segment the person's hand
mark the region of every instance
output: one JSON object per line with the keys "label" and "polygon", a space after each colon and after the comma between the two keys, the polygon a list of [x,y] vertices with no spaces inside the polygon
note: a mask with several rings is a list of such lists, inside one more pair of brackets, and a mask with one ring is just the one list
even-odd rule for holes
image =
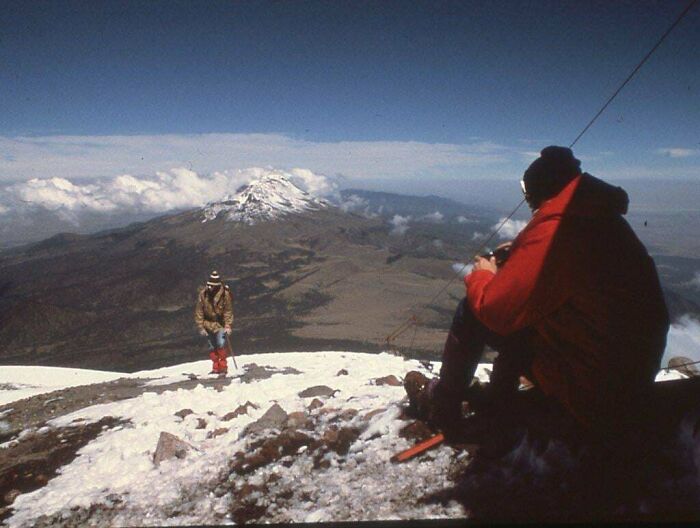
{"label": "person's hand", "polygon": [[224,331],[226,335],[230,335],[232,330],[231,331],[231,327],[227,325],[227,326],[224,327]]}
{"label": "person's hand", "polygon": [[474,262],[473,271],[485,270],[496,274],[497,272],[496,258],[492,257],[488,259],[480,256],[475,256]]}
{"label": "person's hand", "polygon": [[207,336],[208,334],[208,332],[203,328],[202,327],[199,331],[199,334],[202,336]]}

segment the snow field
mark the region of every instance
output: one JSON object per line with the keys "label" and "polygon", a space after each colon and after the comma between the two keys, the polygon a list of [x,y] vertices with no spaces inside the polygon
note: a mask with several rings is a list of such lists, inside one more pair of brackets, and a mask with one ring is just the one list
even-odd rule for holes
{"label": "snow field", "polygon": [[[229,386],[171,390],[158,394],[150,391],[129,400],[92,406],[50,421],[49,427],[65,427],[80,421],[95,422],[107,416],[129,420],[131,424],[107,430],[79,451],[76,459],[40,490],[19,496],[13,505],[15,514],[6,521],[10,527],[33,526],[38,517],[102,504],[110,508],[109,526],[158,525],[231,524],[230,510],[242,485],[267,486],[267,494],[255,490],[246,498],[266,507],[265,522],[303,522],[443,518],[463,517],[465,513],[460,505],[418,504],[416,498],[445,488],[455,453],[443,445],[417,459],[403,464],[391,464],[388,458],[412,444],[397,434],[407,422],[398,420],[400,403],[405,395],[403,387],[371,385],[370,380],[392,374],[401,378],[410,370],[420,370],[429,376],[437,375],[440,363],[433,363],[433,375],[418,362],[387,354],[369,354],[344,352],[258,354],[237,357],[239,367],[251,363],[278,369],[294,368],[302,374],[273,374],[271,378],[244,383],[234,377]],[[302,454],[278,460],[244,476],[228,473],[228,465],[236,451],[246,452],[250,438],[240,436],[247,425],[261,417],[273,403],[278,403],[286,412],[305,411],[313,398],[299,398],[298,392],[315,385],[326,385],[338,391],[333,398],[323,398],[326,409],[357,410],[359,414],[339,425],[365,428],[344,457],[331,451],[324,456],[329,465],[326,469],[314,468],[313,457]],[[14,367],[15,380],[44,380],[44,393],[58,388],[125,377],[156,378],[147,385],[156,386],[187,380],[188,372],[206,379],[210,361],[198,361],[129,375],[39,367]],[[170,432],[195,447],[184,459],[168,459],[156,467],[152,460],[161,431]],[[226,422],[221,417],[249,401],[259,407]],[[332,416],[313,411],[317,424],[313,435],[322,434]],[[477,374],[482,381],[488,381],[490,365],[480,364]],[[657,381],[680,378],[682,373],[660,371]],[[208,434],[220,428],[229,428],[224,434],[208,439]],[[365,422],[362,417],[376,409],[386,409]],[[194,412],[182,419],[174,413],[188,408]],[[348,370],[348,375],[336,376],[341,369]]]}
{"label": "snow field", "polygon": [[[65,427],[80,421],[94,422],[108,415],[132,421],[130,425],[106,431],[79,451],[79,456],[43,488],[18,497],[14,504],[15,513],[8,521],[10,527],[29,526],[39,516],[96,504],[110,504],[117,495],[123,502],[110,522],[111,526],[226,523],[229,506],[236,498],[230,492],[218,497],[213,492],[234,453],[246,450],[248,438],[240,436],[245,426],[261,417],[273,403],[277,403],[288,413],[305,410],[313,398],[299,398],[298,392],[315,385],[326,385],[339,390],[333,398],[324,399],[326,408],[359,410],[349,425],[356,423],[369,411],[386,407],[386,411],[375,416],[344,458],[332,452],[327,455],[330,465],[326,470],[312,470],[312,457],[299,455],[286,468],[280,460],[244,477],[248,483],[265,482],[273,472],[280,478],[270,486],[270,496],[258,500],[271,503],[265,520],[276,522],[442,517],[463,515],[458,507],[418,506],[410,501],[417,491],[445,485],[445,475],[441,467],[451,459],[452,451],[442,446],[430,454],[442,463],[393,465],[388,462],[391,455],[411,445],[397,433],[406,422],[398,421],[399,405],[405,394],[402,387],[372,385],[369,380],[391,374],[401,377],[412,369],[428,373],[421,363],[387,354],[366,354],[346,352],[320,352],[251,355],[237,358],[239,365],[253,363],[276,368],[293,367],[302,374],[275,374],[270,378],[245,384],[236,379],[220,391],[199,385],[191,390],[178,389],[157,394],[149,392],[132,399],[89,407],[51,421],[51,427]],[[155,467],[152,458],[161,431],[172,433],[197,448],[183,460],[172,458]],[[187,380],[185,372],[205,376],[210,367],[208,360],[130,375],[134,377],[163,377],[153,383]],[[259,406],[228,422],[220,418],[249,401]],[[274,501],[275,490],[291,490],[294,494],[282,504]],[[208,433],[226,426],[229,432],[209,439]],[[194,412],[182,419],[174,414],[185,408]],[[350,375],[335,375],[344,368]],[[198,430],[202,418],[207,426]],[[404,496],[405,505],[395,502]]]}

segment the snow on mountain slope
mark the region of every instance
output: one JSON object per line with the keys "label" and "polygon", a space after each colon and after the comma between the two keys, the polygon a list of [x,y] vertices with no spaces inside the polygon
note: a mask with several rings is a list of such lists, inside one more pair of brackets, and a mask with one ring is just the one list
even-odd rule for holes
{"label": "snow on mountain slope", "polygon": [[277,219],[286,214],[299,213],[320,209],[328,206],[328,202],[312,196],[292,183],[284,174],[274,172],[265,174],[239,189],[235,195],[227,197],[222,201],[209,204],[203,209],[204,221],[210,221],[223,214],[228,221],[242,222],[251,225],[262,222]]}
{"label": "snow on mountain slope", "polygon": [[[130,424],[107,430],[79,451],[78,456],[42,489],[18,496],[13,505],[14,513],[6,522],[13,527],[36,525],[38,517],[59,514],[69,518],[71,511],[110,506],[109,526],[140,525],[231,524],[231,505],[238,500],[242,484],[269,487],[266,497],[260,497],[265,522],[285,522],[463,517],[464,513],[459,505],[420,504],[414,499],[423,492],[437,491],[445,485],[445,470],[455,456],[452,450],[442,446],[431,452],[437,465],[389,464],[391,455],[412,445],[413,441],[399,436],[399,429],[409,423],[398,419],[404,387],[377,384],[371,380],[388,375],[402,376],[412,369],[428,372],[417,360],[406,361],[393,355],[338,352],[246,355],[237,359],[240,368],[251,362],[277,370],[296,369],[247,383],[236,377],[228,385],[150,392],[128,400],[89,407],[50,421],[49,427],[64,427],[98,421],[108,415],[129,420]],[[316,432],[305,430],[309,435],[343,426],[361,431],[344,455],[329,451],[320,462],[301,448],[296,456],[286,456],[247,475],[232,474],[233,482],[219,482],[237,453],[250,453],[255,436],[244,434],[245,427],[261,417],[276,402],[288,413],[304,412],[316,423]],[[204,361],[137,373],[133,377],[161,378],[150,382],[154,386],[187,379],[188,372],[206,377],[210,362]],[[183,459],[166,460],[156,467],[152,459],[161,431],[174,434],[196,448]],[[325,403],[320,409],[308,410],[313,397],[300,397],[301,390],[324,384],[337,391],[333,397],[319,397]],[[258,406],[232,419],[224,416],[248,402]],[[187,408],[193,412],[182,419],[175,414]],[[482,367],[478,374],[488,376]]]}
{"label": "snow on mountain slope", "polygon": [[123,373],[56,367],[48,367],[2,366],[0,373],[0,406],[10,402],[61,389],[83,385],[111,381],[125,376]]}
{"label": "snow on mountain slope", "polygon": [[[401,416],[404,387],[377,383],[377,379],[388,375],[403,376],[409,371],[438,372],[440,363],[425,364],[384,353],[317,352],[245,355],[237,358],[239,367],[230,383],[171,388],[165,386],[186,381],[193,375],[206,380],[210,361],[200,361],[121,376],[144,379],[154,389],[131,399],[90,406],[52,420],[35,434],[97,422],[110,416],[127,422],[112,428],[105,426],[101,434],[78,451],[78,455],[41,489],[17,496],[6,524],[12,527],[92,524],[102,526],[231,524],[253,511],[253,520],[276,523],[440,518],[462,518],[468,513],[457,503],[422,502],[420,498],[445,488],[456,468],[468,461],[468,452],[458,453],[443,445],[418,459],[402,464],[389,463],[390,456],[411,446],[415,441],[400,433],[411,423]],[[260,454],[260,443],[284,437],[277,426],[257,434],[246,431],[246,427],[258,421],[274,403],[301,422],[294,434],[306,435],[316,443],[303,445],[287,456],[275,456],[250,470],[238,463]],[[53,372],[54,379],[42,378],[48,391],[58,386],[108,380],[120,374],[70,370],[39,367],[15,367],[10,375],[3,369],[0,381],[42,379],[41,373]],[[184,458],[174,458],[155,465],[152,458],[161,432],[169,432],[193,446]],[[318,450],[318,445],[338,437],[344,431],[351,435],[346,451]],[[315,397],[300,395],[303,390],[322,385],[332,388],[332,396],[318,396],[320,407],[310,405]],[[255,363],[271,376],[249,377]],[[488,365],[482,363],[476,373],[484,381],[488,381]],[[683,377],[675,373],[661,373],[658,380]]]}

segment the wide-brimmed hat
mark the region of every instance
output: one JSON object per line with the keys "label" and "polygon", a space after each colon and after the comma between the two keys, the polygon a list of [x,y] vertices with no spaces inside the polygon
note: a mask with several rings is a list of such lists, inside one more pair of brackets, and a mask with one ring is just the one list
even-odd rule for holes
{"label": "wide-brimmed hat", "polygon": [[215,270],[216,271],[212,271],[206,284],[209,286],[220,286],[222,283],[221,278],[218,272]]}

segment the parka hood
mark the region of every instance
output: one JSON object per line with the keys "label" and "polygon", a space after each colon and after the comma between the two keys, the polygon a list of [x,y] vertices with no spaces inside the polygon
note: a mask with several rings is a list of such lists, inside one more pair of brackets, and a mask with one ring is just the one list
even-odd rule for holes
{"label": "parka hood", "polygon": [[616,214],[623,215],[628,212],[629,199],[628,195],[624,189],[607,183],[587,173],[583,173],[570,182],[557,196],[545,202],[537,213],[542,214],[562,214],[589,217],[607,216]]}

